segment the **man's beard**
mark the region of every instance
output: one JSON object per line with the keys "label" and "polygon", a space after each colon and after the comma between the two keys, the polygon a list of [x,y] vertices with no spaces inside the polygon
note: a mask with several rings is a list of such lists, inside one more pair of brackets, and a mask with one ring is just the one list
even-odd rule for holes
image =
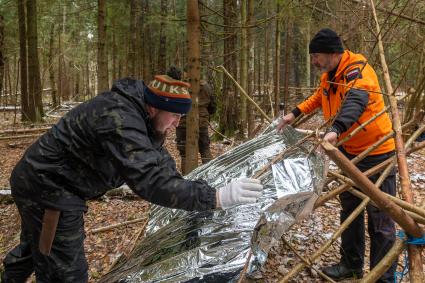
{"label": "man's beard", "polygon": [[158,121],[155,116],[151,121],[152,121],[153,131],[153,136],[156,141],[164,142],[167,134],[167,131],[162,131],[162,132],[158,130],[157,131]]}
{"label": "man's beard", "polygon": [[153,136],[156,141],[160,141],[162,143],[165,141],[167,133],[166,134],[166,130],[165,132],[161,132],[157,130],[154,127]]}

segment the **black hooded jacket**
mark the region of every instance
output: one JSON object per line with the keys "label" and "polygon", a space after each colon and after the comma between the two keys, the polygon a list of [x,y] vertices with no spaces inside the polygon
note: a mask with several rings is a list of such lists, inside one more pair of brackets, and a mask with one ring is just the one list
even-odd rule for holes
{"label": "black hooded jacket", "polygon": [[159,205],[188,210],[208,210],[216,207],[215,190],[202,180],[191,181],[183,179],[176,169],[175,162],[163,146],[163,140],[155,140],[151,123],[145,108],[144,95],[145,83],[131,79],[123,79],[114,83],[110,92],[105,92],[71,110],[58,123],[31,145],[13,170],[10,180],[13,196],[17,198],[32,199],[46,207],[61,210],[86,210],[85,200],[97,198],[126,182],[132,190],[146,200]]}

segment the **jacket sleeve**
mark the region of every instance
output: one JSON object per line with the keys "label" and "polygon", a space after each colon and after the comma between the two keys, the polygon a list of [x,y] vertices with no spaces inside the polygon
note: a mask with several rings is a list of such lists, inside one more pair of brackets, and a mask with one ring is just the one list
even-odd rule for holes
{"label": "jacket sleeve", "polygon": [[340,134],[348,130],[359,119],[366,109],[369,102],[369,94],[367,90],[374,86],[374,80],[372,80],[370,76],[377,76],[368,64],[363,69],[363,65],[356,65],[345,71],[344,76],[346,80],[344,91],[345,95],[347,96],[335,121],[332,126],[332,130]]}
{"label": "jacket sleeve", "polygon": [[365,110],[367,106],[369,99],[369,95],[367,91],[363,90],[352,89],[348,91],[346,99],[342,106],[341,105],[341,110],[337,116],[332,126],[332,130],[340,134],[348,130],[358,120]]}
{"label": "jacket sleeve", "polygon": [[132,190],[144,199],[153,203],[163,206],[188,210],[209,210],[216,208],[216,190],[203,181],[199,180],[192,181],[184,179],[176,170],[175,163],[166,150],[162,149],[158,150],[154,148],[148,136],[146,125],[140,114],[130,107],[123,109],[122,105],[112,110],[108,111],[103,116],[97,123],[97,133],[99,141],[104,151],[109,157],[126,182]]}
{"label": "jacket sleeve", "polygon": [[321,103],[322,99],[320,89],[317,89],[314,94],[308,98],[303,102],[301,104],[297,105],[297,107],[302,113],[307,114],[313,111],[317,108],[321,106]]}

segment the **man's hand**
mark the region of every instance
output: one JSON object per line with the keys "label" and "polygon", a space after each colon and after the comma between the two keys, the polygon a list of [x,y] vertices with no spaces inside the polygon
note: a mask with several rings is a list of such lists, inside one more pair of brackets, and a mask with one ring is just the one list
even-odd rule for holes
{"label": "man's hand", "polygon": [[245,178],[236,179],[231,182],[225,186],[218,189],[216,194],[217,202],[217,207],[221,207],[222,209],[226,209],[236,205],[244,204],[249,203],[254,203],[262,194],[263,186],[258,179]]}
{"label": "man's hand", "polygon": [[281,120],[277,126],[277,130],[280,131],[287,125],[289,125],[295,118],[295,117],[293,113],[289,113],[281,118]]}
{"label": "man's hand", "polygon": [[331,131],[331,132],[326,133],[323,139],[325,141],[327,141],[333,145],[335,145],[337,142],[338,134],[335,132]]}

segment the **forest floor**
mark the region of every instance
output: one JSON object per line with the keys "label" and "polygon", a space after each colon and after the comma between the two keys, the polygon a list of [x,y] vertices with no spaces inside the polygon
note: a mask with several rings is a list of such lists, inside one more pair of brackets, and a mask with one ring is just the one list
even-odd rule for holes
{"label": "forest floor", "polygon": [[[144,222],[139,222],[101,233],[91,234],[93,229],[140,218],[147,218],[149,207],[148,203],[138,198],[129,198],[110,197],[88,202],[89,211],[85,216],[85,227],[86,233],[85,248],[89,266],[90,282],[96,282],[101,275],[105,273],[114,261],[131,246]],[[311,217],[292,227],[289,232],[285,234],[285,239],[293,245],[298,252],[306,257],[314,252],[328,239],[339,226],[339,216],[340,207],[338,199],[334,199],[314,211]],[[4,258],[7,252],[19,242],[20,218],[14,203],[2,201],[0,205],[0,261]],[[27,138],[15,140],[0,140],[0,190],[9,187],[8,179],[11,171],[26,149],[36,138]],[[299,261],[294,253],[282,243],[278,246],[273,248],[263,273],[264,277],[260,282],[276,282],[286,274],[291,267]],[[425,194],[425,149],[408,157],[409,167],[416,204],[424,206]],[[330,249],[315,262],[314,267],[318,268],[338,261],[339,255],[339,239]],[[314,269],[304,269],[298,276],[293,278],[293,282],[324,282]],[[25,127],[22,125],[13,125],[13,117],[9,114],[0,114],[0,131],[14,127]],[[167,139],[166,146],[176,161],[179,168],[180,158],[174,142],[174,133]],[[218,142],[213,142],[211,146],[213,154],[216,157],[228,150],[231,146]],[[365,269],[368,270],[368,249],[366,255]],[[399,271],[404,261],[400,256],[399,265]],[[314,125],[317,121],[308,122],[307,127]],[[369,239],[366,235],[366,247],[369,246]],[[343,282],[355,282],[355,280],[347,280]],[[408,282],[407,277],[402,282]],[[48,122],[53,123],[54,119]],[[425,251],[422,256],[425,258]]]}

